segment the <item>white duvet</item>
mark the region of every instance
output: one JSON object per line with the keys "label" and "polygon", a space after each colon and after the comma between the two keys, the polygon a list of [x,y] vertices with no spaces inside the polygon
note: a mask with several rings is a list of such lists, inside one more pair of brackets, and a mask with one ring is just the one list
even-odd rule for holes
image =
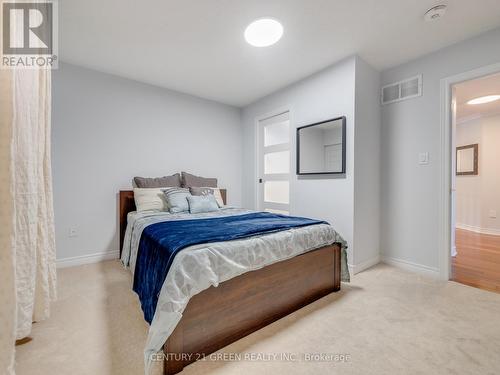
{"label": "white duvet", "polygon": [[[151,324],[145,349],[145,374],[150,374],[153,354],[159,352],[181,318],[183,312],[191,297],[204,290],[249,271],[255,270],[296,256],[311,250],[332,244],[336,242],[344,244],[342,259],[342,281],[348,281],[345,251],[345,242],[329,224],[318,224],[244,239],[191,246],[177,253],[161,289],[155,314]],[[148,225],[162,221],[194,219],[246,214],[253,211],[233,208],[224,208],[217,212],[198,214],[181,213],[173,214],[162,212],[135,212],[129,213],[122,254],[122,263],[134,272],[139,243],[142,232]]]}

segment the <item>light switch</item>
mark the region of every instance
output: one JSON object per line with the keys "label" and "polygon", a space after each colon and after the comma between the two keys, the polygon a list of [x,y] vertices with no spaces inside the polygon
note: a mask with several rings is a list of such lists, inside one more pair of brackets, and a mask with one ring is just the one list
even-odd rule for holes
{"label": "light switch", "polygon": [[497,217],[497,211],[495,210],[490,210],[489,213],[489,217],[492,218],[496,219]]}
{"label": "light switch", "polygon": [[419,164],[421,165],[425,165],[429,164],[429,153],[427,152],[422,152],[424,153],[419,153]]}

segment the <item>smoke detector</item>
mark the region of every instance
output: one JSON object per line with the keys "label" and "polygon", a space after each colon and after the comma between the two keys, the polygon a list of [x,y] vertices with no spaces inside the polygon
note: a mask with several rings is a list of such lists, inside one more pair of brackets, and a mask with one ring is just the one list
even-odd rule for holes
{"label": "smoke detector", "polygon": [[443,4],[435,6],[427,11],[424,16],[425,21],[428,22],[434,21],[438,20],[442,18],[446,12],[447,6]]}

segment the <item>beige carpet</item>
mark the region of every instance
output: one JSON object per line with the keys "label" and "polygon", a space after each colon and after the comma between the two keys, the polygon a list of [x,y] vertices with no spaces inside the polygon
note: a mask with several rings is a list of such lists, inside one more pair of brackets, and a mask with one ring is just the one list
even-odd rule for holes
{"label": "beige carpet", "polygon": [[[207,361],[195,363],[184,370],[183,374],[364,374],[447,374],[500,375],[500,295],[451,282],[440,282],[384,265],[380,265],[355,276],[352,284],[344,284],[341,292],[328,296],[273,324],[227,347],[221,353],[246,353],[255,357],[272,354],[287,353],[296,361]],[[59,300],[53,305],[53,314],[50,320],[35,324],[32,334],[34,340],[17,348],[17,375],[139,374],[143,372],[142,350],[147,331],[136,296],[130,289],[130,275],[115,261],[59,270]],[[322,361],[304,361],[305,353],[325,354]],[[349,354],[349,361],[335,361],[335,354]]]}

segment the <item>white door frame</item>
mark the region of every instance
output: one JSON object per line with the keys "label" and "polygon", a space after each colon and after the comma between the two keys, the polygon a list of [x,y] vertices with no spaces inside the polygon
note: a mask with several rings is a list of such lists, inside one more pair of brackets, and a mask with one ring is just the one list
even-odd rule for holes
{"label": "white door frame", "polygon": [[458,83],[482,77],[500,72],[500,63],[498,63],[469,71],[445,78],[440,80],[440,103],[441,107],[440,116],[440,185],[439,208],[439,268],[440,278],[446,280],[450,280],[451,270],[451,245],[452,219],[451,215],[452,205],[451,197],[452,189],[452,154],[454,146],[453,142],[452,123],[452,118],[453,114],[452,109],[452,86]]}
{"label": "white door frame", "polygon": [[259,160],[259,152],[260,122],[266,119],[288,112],[289,116],[290,130],[290,173],[290,177],[289,194],[290,198],[289,203],[289,212],[292,213],[292,199],[291,199],[293,191],[292,176],[294,172],[295,148],[296,146],[294,134],[296,127],[293,125],[292,110],[291,106],[287,105],[275,109],[258,116],[254,118],[255,138],[255,145],[254,150],[255,156],[254,160],[255,166],[255,174],[254,179],[255,193],[254,197],[255,201],[254,209],[259,210],[261,209],[260,204],[260,185],[258,181],[261,175],[261,166]]}

